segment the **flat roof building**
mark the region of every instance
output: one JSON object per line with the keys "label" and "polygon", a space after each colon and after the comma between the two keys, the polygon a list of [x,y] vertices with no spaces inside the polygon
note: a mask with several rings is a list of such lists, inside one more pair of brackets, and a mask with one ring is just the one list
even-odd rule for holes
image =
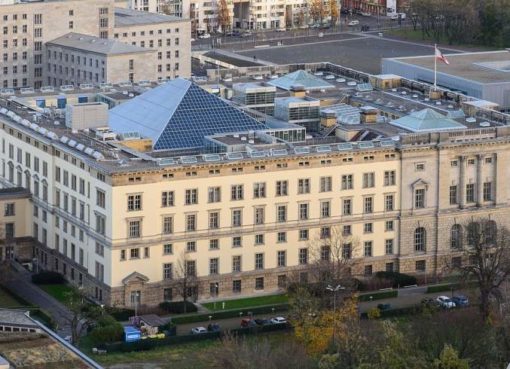
{"label": "flat roof building", "polygon": [[[447,54],[450,65],[439,62],[437,64],[437,82],[438,86],[457,91],[481,99],[490,101],[497,104],[504,109],[510,109],[510,52],[506,50],[479,52],[455,54]],[[382,59],[382,69],[383,73],[397,74],[408,79],[425,82],[433,84],[434,78],[434,55],[427,56]]]}

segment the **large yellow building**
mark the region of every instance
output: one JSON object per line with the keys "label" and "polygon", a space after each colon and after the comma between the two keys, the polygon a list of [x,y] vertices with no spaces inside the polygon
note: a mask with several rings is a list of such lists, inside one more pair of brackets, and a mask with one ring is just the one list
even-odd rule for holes
{"label": "large yellow building", "polygon": [[[334,233],[344,236],[342,255],[357,261],[353,274],[362,276],[385,270],[432,275],[441,273],[445,258],[458,262],[461,225],[474,217],[489,215],[495,222],[507,224],[510,213],[507,181],[510,146],[510,128],[495,121],[467,124],[462,128],[414,132],[386,123],[339,124],[334,137],[306,136],[303,128],[295,125],[276,128],[262,125],[187,81],[177,80],[152,90],[110,111],[110,128],[116,131],[111,141],[97,138],[95,129],[74,132],[43,117],[30,125],[31,112],[0,101],[2,185],[27,187],[33,194],[33,231],[36,257],[42,267],[62,272],[71,283],[85,285],[93,298],[113,305],[153,304],[177,298],[184,269],[193,278],[186,293],[201,299],[272,292],[284,287],[291,275],[306,279],[307,267],[317,259],[330,257],[329,250],[317,248]],[[135,125],[127,126],[127,121],[152,122],[151,128],[137,134]],[[427,110],[421,122],[431,119],[442,124],[442,118]],[[384,93],[396,99],[406,87]],[[353,90],[352,107],[362,97]],[[350,129],[357,132],[346,142]],[[204,130],[212,123],[216,124],[209,133]],[[407,121],[397,120],[403,128]]]}

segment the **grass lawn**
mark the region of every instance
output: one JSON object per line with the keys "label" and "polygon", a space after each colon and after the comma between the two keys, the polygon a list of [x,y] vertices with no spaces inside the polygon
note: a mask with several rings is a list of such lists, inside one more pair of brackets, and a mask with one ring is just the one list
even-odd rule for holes
{"label": "grass lawn", "polygon": [[14,308],[26,306],[28,305],[24,302],[18,299],[8,291],[2,288],[0,288],[0,307],[3,308]]}
{"label": "grass lawn", "polygon": [[75,291],[74,288],[68,285],[64,284],[48,284],[44,285],[38,285],[39,287],[57,300],[66,305],[67,301],[66,295],[69,293],[73,293]]}
{"label": "grass lawn", "polygon": [[219,301],[215,303],[206,303],[202,305],[211,311],[226,310],[254,307],[268,305],[272,305],[288,303],[288,294],[281,294],[279,295],[274,295],[255,297],[241,299],[231,300],[225,300],[225,307],[223,310],[222,305],[223,301]]}
{"label": "grass lawn", "polygon": [[[213,350],[219,347],[222,343],[218,340],[207,340],[157,348],[148,351],[125,353],[114,353],[103,355],[95,355],[91,354],[91,343],[87,341],[87,336],[80,343],[80,348],[106,369],[140,369],[144,368],[155,369],[207,369],[212,368],[208,357],[213,354]],[[266,339],[272,342],[279,343],[288,338],[289,333],[277,332],[263,334],[246,337],[247,340],[255,340]]]}

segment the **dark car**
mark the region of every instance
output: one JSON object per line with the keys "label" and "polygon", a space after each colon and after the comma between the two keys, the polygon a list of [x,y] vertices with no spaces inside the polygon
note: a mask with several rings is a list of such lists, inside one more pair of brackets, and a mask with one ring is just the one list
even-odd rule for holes
{"label": "dark car", "polygon": [[452,301],[454,302],[457,307],[464,307],[469,305],[469,300],[466,296],[462,295],[457,295],[452,297]]}
{"label": "dark car", "polygon": [[268,319],[262,318],[264,319],[255,319],[255,323],[260,326],[263,326],[272,324],[270,320]]}
{"label": "dark car", "polygon": [[385,303],[387,304],[378,304],[377,307],[380,311],[386,311],[390,309],[391,309],[391,304]]}
{"label": "dark car", "polygon": [[421,300],[421,304],[424,306],[433,307],[438,307],[438,305],[437,301],[431,298],[425,298]]}
{"label": "dark car", "polygon": [[221,329],[219,324],[215,323],[212,323],[207,326],[207,331],[212,332],[219,332]]}

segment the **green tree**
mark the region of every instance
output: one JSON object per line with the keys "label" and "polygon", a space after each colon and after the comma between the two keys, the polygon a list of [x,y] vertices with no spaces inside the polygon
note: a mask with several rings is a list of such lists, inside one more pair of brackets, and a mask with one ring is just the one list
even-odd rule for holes
{"label": "green tree", "polygon": [[456,350],[449,344],[445,344],[445,345],[440,355],[439,359],[436,359],[434,363],[434,369],[469,369],[469,365],[468,361],[460,358]]}

